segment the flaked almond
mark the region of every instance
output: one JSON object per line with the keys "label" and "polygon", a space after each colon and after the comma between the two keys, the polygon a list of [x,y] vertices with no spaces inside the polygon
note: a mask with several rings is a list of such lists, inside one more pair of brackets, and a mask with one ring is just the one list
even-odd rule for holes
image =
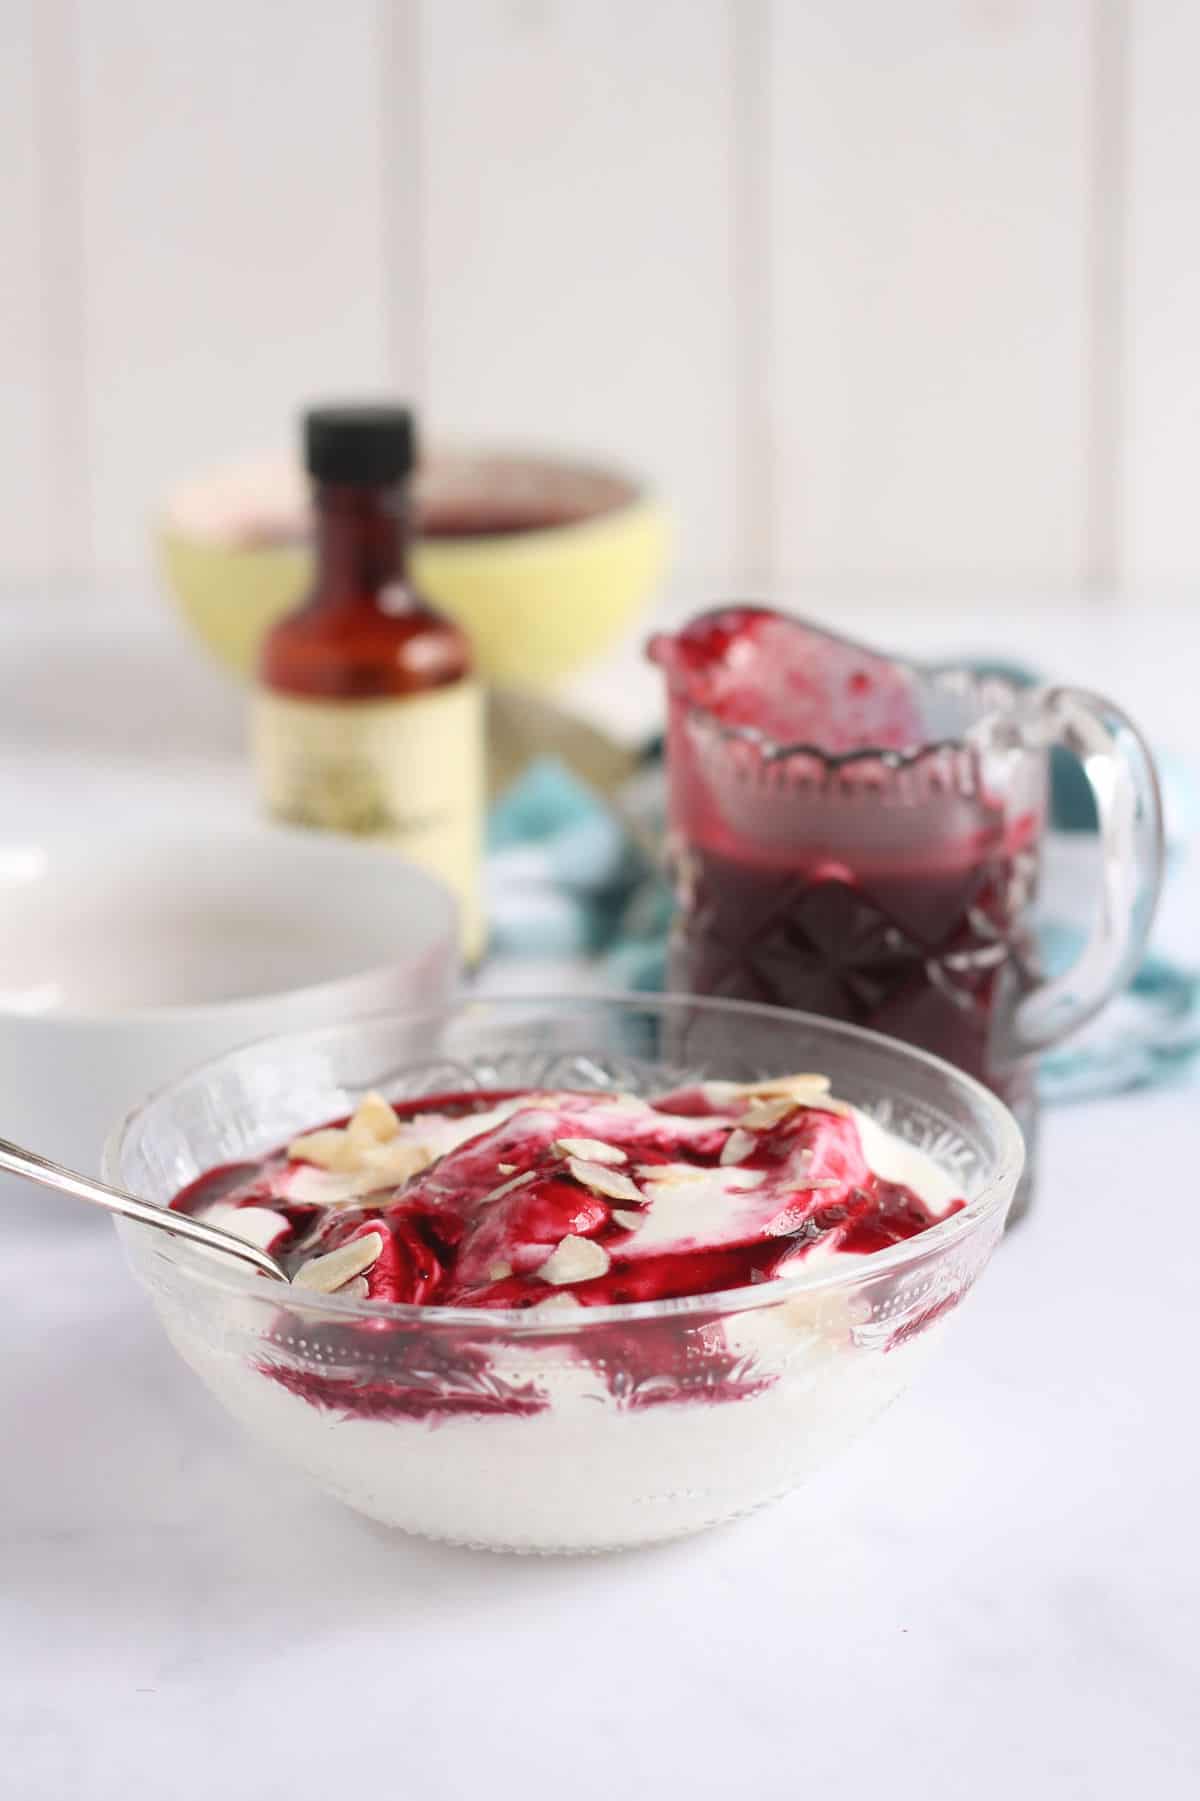
{"label": "flaked almond", "polygon": [[818,1073],[807,1072],[745,1085],[744,1091],[758,1095],[796,1094],[809,1092],[826,1093],[832,1088],[829,1076]]}
{"label": "flaked almond", "polygon": [[829,1092],[830,1079],[823,1074],[805,1072],[777,1078],[764,1078],[742,1083],[718,1080],[702,1082],[701,1089],[710,1106],[722,1110],[738,1099],[766,1099],[786,1095],[798,1101],[806,1101],[810,1097]]}
{"label": "flaked almond", "polygon": [[722,1166],[738,1164],[756,1148],[756,1140],[751,1132],[738,1127],[731,1132],[722,1149],[719,1161]]}
{"label": "flaked almond", "polygon": [[711,1173],[706,1168],[685,1164],[643,1164],[636,1166],[636,1173],[641,1180],[669,1186],[702,1181]]}
{"label": "flaked almond", "polygon": [[320,1293],[332,1294],[373,1266],[383,1250],[384,1240],[380,1232],[372,1232],[353,1239],[329,1252],[311,1259],[299,1269],[293,1278],[293,1285]]}
{"label": "flaked almond", "polygon": [[369,1285],[365,1277],[360,1275],[354,1278],[342,1287],[335,1291],[339,1298],[348,1298],[356,1300],[364,1300],[368,1298],[369,1292]]}
{"label": "flaked almond", "polygon": [[556,1287],[594,1279],[607,1273],[611,1262],[608,1253],[594,1241],[572,1233],[564,1237],[551,1255],[535,1273],[542,1279]]}
{"label": "flaked almond", "polygon": [[497,1261],[490,1265],[487,1272],[489,1280],[495,1282],[503,1281],[512,1275],[513,1271],[512,1265],[505,1261]]}
{"label": "flaked almond", "polygon": [[598,1139],[569,1137],[556,1139],[554,1149],[562,1155],[608,1165],[619,1165],[628,1161],[626,1151]]}
{"label": "flaked almond", "polygon": [[349,1172],[357,1164],[357,1148],[351,1143],[347,1130],[335,1127],[328,1127],[299,1135],[288,1144],[287,1153],[290,1159],[307,1163],[330,1171]]}
{"label": "flaked almond", "polygon": [[347,1130],[351,1142],[358,1148],[389,1142],[398,1135],[400,1124],[397,1114],[384,1097],[374,1090],[363,1097],[350,1120]]}
{"label": "flaked almond", "polygon": [[497,1165],[498,1172],[507,1176],[516,1172],[518,1165],[504,1162],[499,1162]]}
{"label": "flaked almond", "polygon": [[831,1085],[829,1078],[818,1074],[802,1074],[754,1085],[754,1094],[767,1100],[789,1095],[795,1104],[845,1116],[852,1114],[852,1108],[846,1103],[833,1097],[830,1091]]}
{"label": "flaked almond", "polygon": [[481,1203],[489,1203],[499,1199],[534,1180],[536,1172],[527,1171],[512,1178],[481,1197]]}
{"label": "flaked almond", "polygon": [[757,1132],[771,1129],[796,1110],[800,1103],[794,1098],[783,1096],[777,1098],[752,1101],[741,1117],[740,1123],[747,1132]]}
{"label": "flaked almond", "polygon": [[399,1185],[425,1169],[435,1158],[428,1147],[410,1140],[397,1138],[385,1143],[374,1143],[360,1152],[360,1168],[366,1173],[376,1178],[376,1186]]}
{"label": "flaked almond", "polygon": [[636,1230],[642,1225],[647,1217],[647,1212],[626,1209],[613,1209],[611,1217],[623,1228],[629,1230]]}
{"label": "flaked almond", "polygon": [[573,1156],[568,1158],[567,1168],[575,1180],[595,1193],[611,1199],[641,1203],[643,1197],[636,1185],[628,1175],[593,1161]]}
{"label": "flaked almond", "polygon": [[376,1174],[360,1169],[350,1172],[320,1168],[303,1164],[288,1175],[283,1191],[284,1198],[295,1204],[337,1207],[355,1201],[387,1184]]}
{"label": "flaked almond", "polygon": [[796,1111],[796,1103],[789,1101],[773,1101],[769,1102],[750,1102],[741,1117],[744,1128],[753,1132],[764,1132],[772,1129],[790,1114]]}
{"label": "flaked almond", "polygon": [[364,1153],[365,1161],[351,1172],[331,1171],[303,1165],[288,1176],[284,1192],[285,1198],[293,1203],[335,1208],[356,1202],[367,1196],[399,1187],[425,1164],[413,1165],[411,1159],[393,1159],[386,1155],[393,1147],[377,1147],[378,1154]]}

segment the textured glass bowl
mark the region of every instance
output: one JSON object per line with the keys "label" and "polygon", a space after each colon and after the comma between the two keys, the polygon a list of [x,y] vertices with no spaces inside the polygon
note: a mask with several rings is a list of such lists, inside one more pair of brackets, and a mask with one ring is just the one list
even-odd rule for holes
{"label": "textured glass bowl", "polygon": [[491,1548],[546,1552],[611,1549],[679,1536],[733,1517],[793,1489],[855,1439],[905,1386],[939,1341],[998,1240],[1024,1159],[1020,1133],[1006,1109],[977,1083],[927,1055],[852,1027],[754,1005],[682,998],[469,1000],[431,1014],[375,1018],[262,1043],[223,1057],[161,1091],[124,1121],[107,1148],[107,1178],[162,1205],[205,1168],[260,1156],[301,1129],[350,1111],[368,1088],[395,1099],[479,1087],[614,1087],[645,1095],[698,1078],[741,1080],[813,1069],[830,1075],[834,1090],[950,1170],[969,1205],[925,1234],[841,1270],[825,1268],[727,1293],[536,1319],[525,1313],[385,1305],[295,1294],[148,1228],[119,1222],[127,1252],[175,1348],[237,1419],[332,1494],[381,1521],[427,1536]]}

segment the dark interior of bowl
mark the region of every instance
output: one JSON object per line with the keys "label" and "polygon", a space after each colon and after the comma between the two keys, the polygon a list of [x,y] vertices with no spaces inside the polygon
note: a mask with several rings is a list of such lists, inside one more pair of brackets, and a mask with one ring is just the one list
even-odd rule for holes
{"label": "dark interior of bowl", "polygon": [[630,504],[637,490],[629,479],[587,466],[499,453],[435,458],[423,469],[416,486],[418,536],[439,540],[511,535],[581,523]]}
{"label": "dark interior of bowl", "polygon": [[[423,463],[414,486],[417,537],[442,543],[496,537],[510,537],[585,523],[631,504],[638,497],[639,485],[628,477],[595,466],[512,452],[434,453]],[[258,495],[239,502],[228,480],[221,496],[215,482],[204,505],[217,508],[216,535],[228,536],[244,547],[283,547],[307,543],[311,532],[307,486],[298,471],[290,471],[283,482],[275,481],[268,498]],[[199,535],[215,535],[210,527]]]}

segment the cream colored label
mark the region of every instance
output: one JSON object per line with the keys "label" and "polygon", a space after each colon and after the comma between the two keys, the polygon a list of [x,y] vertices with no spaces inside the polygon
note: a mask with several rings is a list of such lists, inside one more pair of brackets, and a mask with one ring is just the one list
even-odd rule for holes
{"label": "cream colored label", "polygon": [[300,699],[259,690],[253,712],[254,753],[262,793],[269,811],[282,821],[348,833],[387,842],[446,881],[458,898],[462,912],[464,950],[469,957],[479,953],[483,939],[479,865],[482,804],[482,721],[480,692],[475,684],[467,683],[399,700],[340,702]]}

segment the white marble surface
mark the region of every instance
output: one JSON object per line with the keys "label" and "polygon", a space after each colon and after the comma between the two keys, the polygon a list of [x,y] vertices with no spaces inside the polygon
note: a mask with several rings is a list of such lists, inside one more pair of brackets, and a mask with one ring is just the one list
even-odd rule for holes
{"label": "white marble surface", "polygon": [[[19,1801],[380,1796],[752,1796],[774,1801],[821,1794],[942,1801],[1194,1796],[1200,1768],[1195,1318],[1200,1271],[1193,1087],[1061,1110],[1046,1121],[1041,1199],[956,1322],[942,1361],[845,1461],[795,1498],[734,1527],[665,1549],[596,1560],[511,1560],[394,1538],[318,1496],[240,1436],[169,1350],[121,1262],[110,1230],[51,1198],[0,1195],[8,1215],[0,1273],[0,1430],[6,1450],[0,1506],[0,1793]],[[49,802],[103,819],[108,808],[164,806],[166,770],[180,807],[240,806],[233,789],[237,710],[199,670],[170,689],[159,678],[173,656],[166,643],[97,623],[75,699],[11,630],[0,685],[0,799],[8,831],[26,830]],[[1194,623],[1174,615],[1179,650],[1152,674],[1130,656],[1154,623],[1122,616],[1105,628],[1034,618],[1020,633],[1001,615],[960,622],[962,643],[1005,642],[1140,704],[1164,741],[1200,754]],[[1196,951],[1195,871],[1175,882],[1166,930]],[[132,689],[123,673],[131,644],[145,661]],[[97,672],[111,683],[106,707],[94,706]]]}

